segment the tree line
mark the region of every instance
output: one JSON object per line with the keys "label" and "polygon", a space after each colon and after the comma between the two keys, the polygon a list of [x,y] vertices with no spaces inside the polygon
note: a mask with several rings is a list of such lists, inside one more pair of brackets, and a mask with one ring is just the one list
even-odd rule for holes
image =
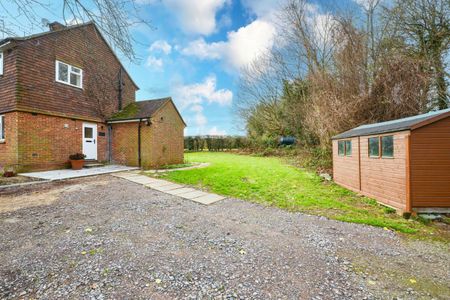
{"label": "tree line", "polygon": [[232,150],[248,148],[248,141],[246,137],[238,136],[217,136],[208,135],[204,136],[186,136],[184,139],[184,148],[189,151],[230,151]]}
{"label": "tree line", "polygon": [[363,4],[353,11],[334,7],[331,13],[324,12],[317,18],[317,13],[306,0],[289,0],[279,14],[277,39],[272,50],[243,70],[235,106],[236,112],[244,122],[250,143],[266,147],[274,146],[280,136],[295,136],[300,144],[310,149],[329,149],[331,136],[360,125],[399,118],[449,107],[448,68],[450,29],[450,2],[446,0],[396,0],[388,2],[378,0],[358,1]]}

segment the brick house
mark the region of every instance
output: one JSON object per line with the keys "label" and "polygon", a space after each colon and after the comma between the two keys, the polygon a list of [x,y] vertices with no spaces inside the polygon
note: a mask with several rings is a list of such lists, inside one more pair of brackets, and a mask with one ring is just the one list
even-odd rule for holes
{"label": "brick house", "polygon": [[138,88],[95,25],[91,22],[67,27],[55,22],[50,25],[50,31],[30,36],[0,40],[0,170],[6,166],[14,166],[18,171],[56,169],[68,166],[68,155],[79,152],[84,153],[88,159],[96,161],[127,164],[132,166],[153,167],[163,164],[179,163],[183,161],[183,133],[185,124],[171,99],[151,100],[136,103],[135,94]]}

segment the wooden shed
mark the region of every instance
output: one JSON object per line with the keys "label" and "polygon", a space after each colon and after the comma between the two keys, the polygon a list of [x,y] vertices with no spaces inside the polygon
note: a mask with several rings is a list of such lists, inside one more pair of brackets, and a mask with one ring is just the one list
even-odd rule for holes
{"label": "wooden shed", "polygon": [[406,118],[379,123],[360,126],[332,137],[333,159],[333,171],[334,181],[340,185],[375,199],[381,203],[395,208],[401,212],[450,212],[450,109],[446,109]]}

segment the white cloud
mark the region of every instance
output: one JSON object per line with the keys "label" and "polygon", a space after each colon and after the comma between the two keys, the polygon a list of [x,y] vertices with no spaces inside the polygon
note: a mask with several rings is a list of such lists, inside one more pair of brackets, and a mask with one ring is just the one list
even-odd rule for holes
{"label": "white cloud", "polygon": [[197,113],[201,113],[203,110],[203,106],[199,105],[200,104],[196,104],[194,105],[189,109],[192,111]]}
{"label": "white cloud", "polygon": [[241,0],[242,3],[244,7],[259,18],[268,19],[272,19],[285,1],[283,0]]}
{"label": "white cloud", "polygon": [[208,133],[209,135],[213,135],[217,136],[217,135],[221,136],[226,135],[226,131],[224,130],[217,130],[219,129],[215,126],[211,128]]}
{"label": "white cloud", "polygon": [[187,85],[181,85],[175,86],[173,92],[177,101],[182,109],[190,108],[190,107],[195,105],[199,105],[203,103],[216,103],[223,106],[229,106],[232,102],[233,93],[227,89],[217,89],[217,81],[216,76],[212,75],[205,79],[202,83],[198,83]]}
{"label": "white cloud", "polygon": [[172,47],[167,41],[163,40],[157,40],[150,46],[149,51],[156,52],[161,52],[167,55],[171,53],[172,49]]}
{"label": "white cloud", "polygon": [[157,70],[161,70],[163,66],[163,63],[162,59],[159,59],[152,56],[147,57],[146,66],[153,68]]}
{"label": "white cloud", "polygon": [[202,128],[206,125],[208,121],[206,117],[205,117],[203,113],[197,113],[195,116],[195,123],[197,127]]}
{"label": "white cloud", "polygon": [[194,56],[201,59],[220,59],[223,55],[223,51],[226,46],[226,42],[220,42],[208,43],[202,38],[193,41],[189,43],[187,47],[181,50],[182,54],[189,56]]}
{"label": "white cloud", "polygon": [[384,1],[380,0],[354,0],[354,2],[355,2],[366,10],[369,10],[370,8],[375,6]]}
{"label": "white cloud", "polygon": [[333,15],[329,13],[321,13],[318,6],[314,4],[310,4],[306,4],[307,17],[307,21],[313,30],[315,40],[318,45],[322,47],[327,47],[332,41],[333,35],[333,30],[338,24],[335,19]]}
{"label": "white cloud", "polygon": [[192,42],[185,48],[181,52],[185,55],[194,56],[201,59],[223,59],[227,65],[229,65],[235,69],[238,69],[250,63],[272,47],[275,34],[275,26],[269,22],[257,19],[248,25],[240,28],[236,31],[232,31],[228,33],[228,40],[219,42],[208,43],[202,38],[196,40]]}
{"label": "white cloud", "polygon": [[216,103],[222,106],[229,106],[232,102],[233,94],[230,90],[224,89],[217,89],[217,80],[215,75],[212,75],[204,79],[204,82],[185,85],[183,84],[175,84],[172,91],[173,97],[181,111],[187,114],[193,114],[186,119],[191,120],[194,126],[190,126],[190,131],[194,130],[198,134],[204,134],[208,119],[204,112],[204,105],[207,104]]}
{"label": "white cloud", "polygon": [[203,0],[199,1],[181,0],[163,0],[164,5],[175,14],[180,23],[182,30],[188,33],[207,35],[213,33],[216,29],[217,22],[216,21],[216,14],[229,0]]}
{"label": "white cloud", "polygon": [[70,26],[75,25],[82,24],[83,22],[84,21],[80,19],[75,17],[73,18],[72,18],[66,21],[66,24]]}

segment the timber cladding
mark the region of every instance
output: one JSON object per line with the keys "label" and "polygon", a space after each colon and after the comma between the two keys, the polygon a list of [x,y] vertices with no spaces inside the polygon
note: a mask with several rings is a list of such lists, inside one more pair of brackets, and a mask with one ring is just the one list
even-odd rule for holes
{"label": "timber cladding", "polygon": [[411,138],[411,197],[413,207],[450,207],[450,116],[444,119],[412,131]]}
{"label": "timber cladding", "polygon": [[333,169],[334,181],[344,186],[353,190],[359,190],[359,150],[357,145],[358,143],[358,138],[353,138],[349,139],[346,139],[351,141],[352,149],[352,156],[342,156],[338,154],[338,140],[333,140]]}
{"label": "timber cladding", "polygon": [[[388,205],[404,210],[406,207],[406,165],[405,161],[406,157],[406,137],[410,133],[407,131],[373,136],[364,136],[360,137],[361,144],[361,191],[367,195],[376,199]],[[372,137],[381,137],[383,136],[393,136],[394,146],[394,154],[393,158],[388,158],[378,157],[374,158],[369,156],[368,139]]]}
{"label": "timber cladding", "polygon": [[[405,212],[418,211],[424,209],[428,211],[449,211],[450,205],[450,110],[443,110],[413,117],[365,126],[361,126],[336,136],[332,141],[333,155],[333,173],[335,182],[354,191],[375,199],[384,204]],[[384,156],[383,150],[383,140],[386,140],[386,145],[391,145]],[[373,131],[377,134],[354,136],[363,131],[368,132]],[[351,155],[347,155],[347,149],[341,145],[352,145]],[[386,127],[391,127],[404,129],[386,132]],[[370,148],[369,139],[375,143]]]}

